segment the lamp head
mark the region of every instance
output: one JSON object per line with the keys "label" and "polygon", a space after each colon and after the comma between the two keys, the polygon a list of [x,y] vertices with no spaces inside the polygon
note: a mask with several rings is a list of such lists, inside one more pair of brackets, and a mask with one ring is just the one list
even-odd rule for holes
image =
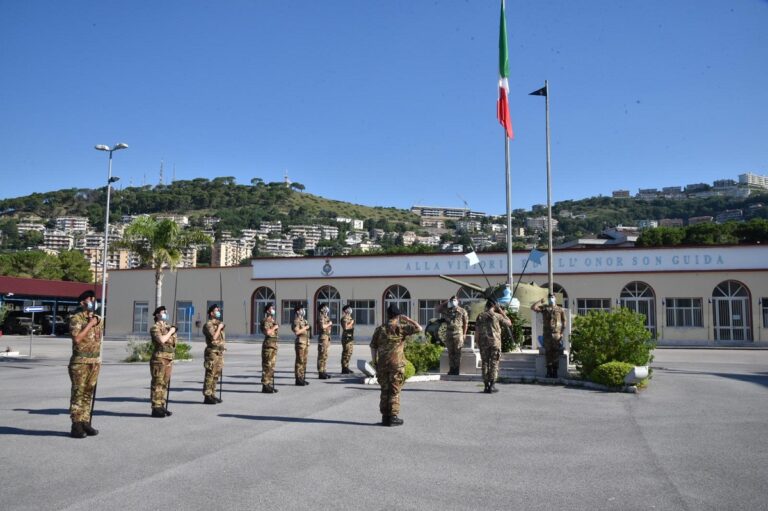
{"label": "lamp head", "polygon": [[110,184],[116,182],[120,180],[120,178],[116,176],[113,176],[109,178],[108,183]]}
{"label": "lamp head", "polygon": [[114,146],[113,151],[115,150],[126,149],[129,147],[127,144],[123,143],[119,143]]}
{"label": "lamp head", "polygon": [[96,150],[105,151],[110,151],[109,147],[105,145],[96,145],[95,148]]}

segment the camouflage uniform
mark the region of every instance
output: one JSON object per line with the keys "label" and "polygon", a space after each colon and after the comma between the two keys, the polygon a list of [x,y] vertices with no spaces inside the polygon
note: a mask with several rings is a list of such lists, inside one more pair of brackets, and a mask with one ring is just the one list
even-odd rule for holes
{"label": "camouflage uniform", "polygon": [[222,322],[218,319],[210,319],[204,324],[203,331],[206,342],[206,348],[204,352],[204,361],[205,375],[203,392],[205,397],[214,398],[217,384],[223,369],[223,355],[225,343],[225,334],[222,329],[218,337],[213,337],[218,327]]}
{"label": "camouflage uniform", "polygon": [[84,339],[76,344],[75,339],[88,323],[91,316],[89,312],[82,311],[70,316],[69,329],[73,344],[72,348],[73,352],[68,367],[71,384],[70,415],[73,423],[83,422],[90,423],[92,402],[93,396],[101,366],[102,321],[90,329]]}
{"label": "camouflage uniform", "polygon": [[278,325],[277,324],[274,317],[267,315],[262,321],[260,325],[260,330],[265,336],[262,346],[261,356],[262,358],[262,375],[261,382],[263,385],[274,386],[274,373],[278,348],[278,337],[277,332],[272,336],[267,335],[267,331]]}
{"label": "camouflage uniform", "polygon": [[317,369],[320,374],[326,374],[326,366],[331,342],[330,338],[332,323],[327,313],[323,314],[321,312],[320,319],[320,331],[318,335],[318,354]]}
{"label": "camouflage uniform", "polygon": [[375,329],[370,347],[376,351],[376,376],[381,387],[380,404],[380,411],[383,416],[397,416],[400,411],[400,392],[405,380],[404,376],[405,360],[403,349],[405,338],[419,331],[418,327],[397,317],[388,321]]}
{"label": "camouflage uniform", "polygon": [[547,304],[540,307],[539,310],[542,314],[543,326],[543,338],[548,376],[556,377],[559,366],[559,358],[562,353],[561,342],[566,323],[566,319],[564,309],[558,305],[552,306]]}
{"label": "camouflage uniform", "polygon": [[487,309],[476,317],[475,329],[475,333],[481,356],[482,362],[482,369],[483,379],[487,387],[494,384],[498,376],[498,369],[501,351],[501,323],[511,327],[511,321],[505,314],[501,314],[491,309]]}
{"label": "camouflage uniform", "polygon": [[169,382],[170,382],[177,339],[176,331],[173,333],[166,343],[161,343],[161,337],[166,335],[171,330],[171,325],[162,320],[157,322],[150,328],[150,334],[155,350],[150,360],[151,385],[150,390],[152,408],[165,408]]}
{"label": "camouflage uniform", "polygon": [[342,370],[348,369],[349,364],[352,356],[354,344],[354,320],[349,316],[342,316],[340,321],[342,330],[341,338],[342,348],[341,364]]}
{"label": "camouflage uniform", "polygon": [[461,353],[464,343],[464,332],[468,322],[468,314],[462,307],[458,306],[450,308],[444,305],[441,309],[442,318],[445,319],[447,326],[447,336],[446,343],[448,351],[449,361],[449,367],[452,372],[458,372],[461,360]]}
{"label": "camouflage uniform", "polygon": [[292,331],[296,334],[295,347],[296,356],[295,359],[295,378],[298,380],[305,380],[305,376],[309,349],[309,341],[308,332],[298,335],[296,332],[308,326],[308,321],[302,316],[296,315],[296,316],[292,324]]}

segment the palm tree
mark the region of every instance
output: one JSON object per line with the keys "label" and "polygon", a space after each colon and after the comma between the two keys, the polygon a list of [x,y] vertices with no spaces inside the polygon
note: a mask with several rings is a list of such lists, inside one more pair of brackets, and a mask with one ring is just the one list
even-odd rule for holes
{"label": "palm tree", "polygon": [[119,245],[128,248],[140,257],[142,267],[155,269],[156,302],[155,307],[161,305],[163,271],[166,266],[173,272],[181,261],[184,249],[194,245],[209,245],[213,242],[208,235],[197,229],[190,229],[182,230],[177,223],[169,219],[158,221],[154,218],[147,216],[138,218],[125,229],[123,239]]}

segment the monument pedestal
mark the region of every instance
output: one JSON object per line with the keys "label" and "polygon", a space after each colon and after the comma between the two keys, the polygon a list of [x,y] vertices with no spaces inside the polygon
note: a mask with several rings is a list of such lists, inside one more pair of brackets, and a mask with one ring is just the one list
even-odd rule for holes
{"label": "monument pedestal", "polygon": [[[465,336],[464,346],[461,351],[461,357],[459,370],[460,374],[481,374],[481,359],[479,351],[475,346],[475,337],[472,333]],[[449,369],[449,360],[448,351],[447,349],[442,352],[440,363],[440,373],[448,373]]]}

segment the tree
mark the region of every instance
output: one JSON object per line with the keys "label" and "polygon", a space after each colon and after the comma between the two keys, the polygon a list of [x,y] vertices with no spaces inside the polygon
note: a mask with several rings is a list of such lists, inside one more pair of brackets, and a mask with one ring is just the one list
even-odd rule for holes
{"label": "tree", "polygon": [[92,276],[90,268],[90,264],[82,252],[74,250],[60,252],[58,257],[62,275],[62,280],[80,282],[89,282]]}
{"label": "tree", "polygon": [[139,217],[125,229],[123,241],[118,245],[129,249],[139,255],[142,267],[155,268],[156,307],[162,304],[162,293],[163,268],[168,267],[173,271],[181,261],[182,251],[192,245],[211,245],[212,241],[210,237],[198,230],[193,229],[183,230],[174,222],[168,219],[158,222],[154,217]]}
{"label": "tree", "polygon": [[305,186],[304,185],[300,183],[294,182],[295,183],[291,183],[290,188],[293,190],[298,191],[300,192],[305,190]]}

